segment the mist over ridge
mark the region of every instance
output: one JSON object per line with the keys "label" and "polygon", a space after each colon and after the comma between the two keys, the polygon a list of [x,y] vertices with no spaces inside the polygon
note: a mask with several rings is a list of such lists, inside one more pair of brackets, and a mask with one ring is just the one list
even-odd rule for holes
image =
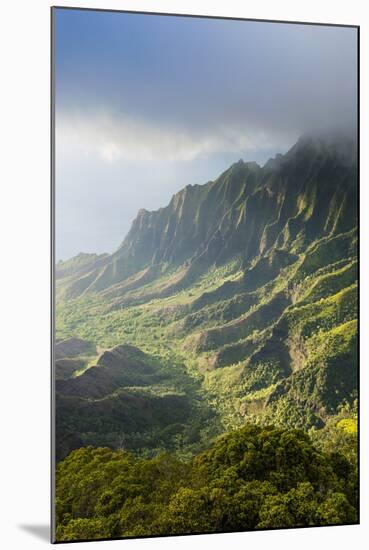
{"label": "mist over ridge", "polygon": [[83,251],[90,253],[113,252],[129,228],[139,209],[154,210],[164,205],[171,196],[188,184],[200,184],[215,178],[241,157],[262,164],[277,153],[284,153],[304,133],[335,125],[343,127],[354,126],[357,112],[357,32],[356,28],[276,24],[258,22],[151,16],[136,14],[96,14],[92,12],[60,10],[56,24],[56,71],[58,75],[56,95],[56,253],[58,259],[65,259]]}

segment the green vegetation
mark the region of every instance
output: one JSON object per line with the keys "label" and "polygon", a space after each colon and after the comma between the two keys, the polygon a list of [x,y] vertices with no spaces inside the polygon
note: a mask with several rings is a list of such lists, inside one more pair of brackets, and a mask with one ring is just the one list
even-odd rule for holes
{"label": "green vegetation", "polygon": [[[262,168],[253,163],[236,163],[215,181],[202,186],[188,186],[174,196],[168,206],[155,212],[140,211],[121,247],[113,255],[84,255],[58,265],[56,323],[59,352],[56,373],[58,488],[58,534],[59,540],[245,529],[354,522],[356,502],[357,378],[357,292],[356,167],[353,144],[345,141],[345,161],[341,160],[342,145],[322,147],[302,139],[288,154]],[[216,437],[240,428],[207,451]],[[286,446],[277,452],[281,440],[291,442],[291,465]],[[267,437],[271,438],[270,456],[263,455]],[[310,472],[305,458],[317,467]],[[236,455],[223,445],[228,440]],[[282,470],[273,460],[278,455]]]}
{"label": "green vegetation", "polygon": [[221,438],[208,450],[185,462],[167,453],[151,459],[138,459],[125,450],[115,451],[110,449],[89,447],[72,452],[57,468],[57,541],[103,538],[232,531],[313,525],[330,525],[356,522],[357,486],[356,466],[336,448],[317,449],[304,432],[248,425]]}
{"label": "green vegetation", "polygon": [[56,448],[57,460],[65,457],[72,449],[91,444],[102,446],[120,447],[122,445],[144,455],[150,455],[167,450],[175,450],[182,456],[195,452],[204,447],[210,437],[219,432],[216,421],[216,413],[210,406],[198,380],[189,376],[183,363],[173,354],[166,358],[149,355],[130,345],[123,345],[104,352],[95,360],[95,364],[77,376],[56,381]]}

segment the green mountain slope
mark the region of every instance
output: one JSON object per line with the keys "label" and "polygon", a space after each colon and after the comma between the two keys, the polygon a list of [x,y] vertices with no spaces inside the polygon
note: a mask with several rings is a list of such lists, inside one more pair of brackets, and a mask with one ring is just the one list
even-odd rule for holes
{"label": "green mountain slope", "polygon": [[[196,443],[201,439],[200,430],[204,422],[210,423],[210,430],[214,413],[207,404],[206,398],[199,400],[200,384],[187,375],[184,365],[174,361],[170,361],[149,355],[133,346],[124,344],[102,352],[81,369],[56,379],[55,385],[56,395],[56,455],[58,460],[64,457],[73,449],[90,444],[129,448],[142,453],[148,452],[152,454],[165,449],[173,449]],[[62,359],[56,363],[58,368]]]}
{"label": "green mountain slope", "polygon": [[[201,186],[188,186],[173,197],[168,206],[155,212],[140,211],[121,247],[112,255],[86,255],[57,265],[57,338],[79,337],[118,356],[129,345],[138,349],[130,366],[120,357],[116,366],[105,364],[104,354],[80,376],[63,374],[57,385],[60,423],[68,437],[82,443],[118,445],[120,434],[125,438],[127,448],[145,450],[154,448],[149,436],[168,426],[163,419],[171,407],[176,411],[172,422],[182,426],[169,437],[161,437],[159,446],[186,454],[202,449],[214,435],[250,422],[304,428],[323,427],[344,407],[354,405],[357,388],[356,326],[357,310],[357,174],[355,141],[348,136],[302,137],[287,154],[278,156],[263,167],[241,161],[232,166],[216,180]],[[162,394],[164,386],[171,389],[173,399],[168,406]],[[165,413],[140,414],[146,406]],[[112,418],[109,427],[93,418],[106,418]],[[134,442],[134,430],[146,433]],[[142,365],[138,357],[143,351],[146,355]],[[131,422],[125,417],[131,409]],[[108,442],[106,431],[113,435]]]}

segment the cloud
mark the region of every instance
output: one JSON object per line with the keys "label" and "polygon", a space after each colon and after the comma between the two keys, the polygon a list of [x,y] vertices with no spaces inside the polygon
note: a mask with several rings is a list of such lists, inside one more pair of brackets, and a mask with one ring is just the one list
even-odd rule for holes
{"label": "cloud", "polygon": [[154,124],[125,116],[105,113],[101,114],[87,115],[82,113],[73,115],[67,113],[57,115],[57,144],[58,153],[61,157],[79,154],[83,156],[98,157],[108,163],[124,160],[131,162],[151,162],[157,160],[172,162],[192,161],[198,157],[229,153],[249,156],[261,150],[284,149],[296,138],[296,133],[283,133],[256,127],[224,123],[202,128],[175,127],[166,125]]}
{"label": "cloud", "polygon": [[239,158],[263,163],[277,152],[283,153],[304,133],[354,125],[356,118],[357,55],[356,30],[352,28],[137,15],[61,9],[56,16],[56,134],[57,240],[61,256],[65,258],[81,251],[110,251],[121,242],[139,208],[155,209],[168,203],[172,194],[188,183],[203,183],[214,178]]}

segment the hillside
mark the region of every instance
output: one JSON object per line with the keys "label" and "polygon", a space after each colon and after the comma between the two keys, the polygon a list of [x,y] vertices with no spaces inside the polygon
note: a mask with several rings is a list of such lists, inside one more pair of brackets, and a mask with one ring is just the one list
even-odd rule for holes
{"label": "hillside", "polygon": [[[169,364],[145,353],[133,346],[125,344],[113,348],[93,357],[78,370],[70,372],[56,378],[55,384],[56,396],[56,460],[63,458],[72,450],[88,444],[101,445],[133,449],[142,452],[149,450],[153,452],[159,449],[174,449],[179,438],[187,438],[189,442],[198,440],[200,424],[214,415],[205,402],[196,403],[196,392],[200,390],[200,385],[186,375],[184,366]],[[56,374],[61,367],[67,359],[59,359],[56,363]],[[75,356],[72,364],[76,366],[78,360]]]}
{"label": "hillside", "polygon": [[214,181],[187,187],[175,194],[167,206],[154,212],[140,211],[123,243],[113,255],[82,255],[57,265],[57,339],[77,338],[85,340],[106,351],[69,372],[62,370],[57,385],[57,419],[65,442],[61,456],[82,444],[118,446],[123,436],[125,447],[145,452],[169,448],[184,454],[202,450],[215,435],[250,422],[304,428],[323,428],[343,407],[354,407],[357,391],[357,173],[355,140],[345,135],[304,136],[284,155],[279,155],[264,166],[238,161]]}

